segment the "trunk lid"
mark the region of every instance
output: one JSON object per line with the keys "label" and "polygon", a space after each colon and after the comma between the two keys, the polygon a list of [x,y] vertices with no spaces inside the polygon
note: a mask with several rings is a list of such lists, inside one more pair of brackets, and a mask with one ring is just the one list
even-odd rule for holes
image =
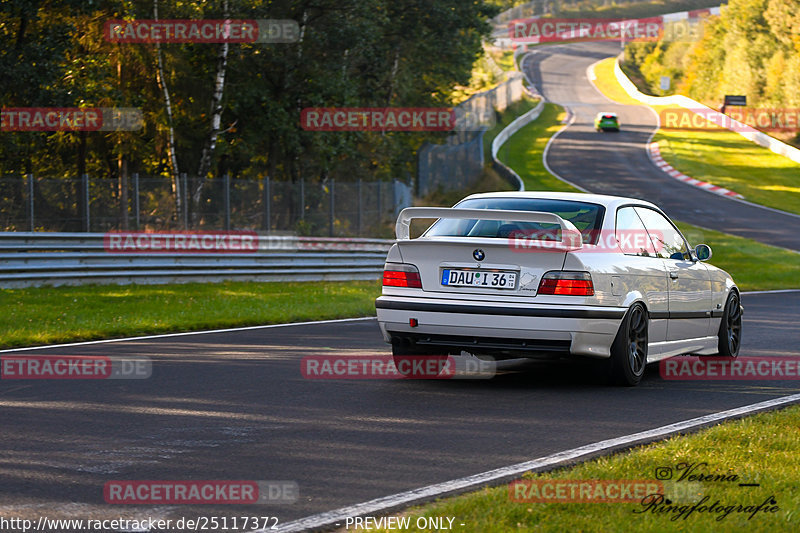
{"label": "trunk lid", "polygon": [[399,240],[397,244],[403,262],[413,264],[419,269],[423,291],[464,295],[535,296],[542,277],[547,271],[563,269],[567,250],[533,247],[523,241],[511,238],[441,237],[423,237],[411,240]]}

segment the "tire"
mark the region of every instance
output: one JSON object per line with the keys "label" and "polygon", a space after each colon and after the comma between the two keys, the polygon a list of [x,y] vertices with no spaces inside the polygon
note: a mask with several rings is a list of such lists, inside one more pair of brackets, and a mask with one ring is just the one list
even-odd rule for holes
{"label": "tire", "polygon": [[413,368],[411,363],[423,356],[438,359],[441,365],[447,359],[448,355],[431,355],[430,349],[419,348],[414,344],[404,340],[396,339],[392,339],[392,350],[393,360],[396,368],[400,374],[408,378],[432,377],[434,376],[424,376],[416,375],[406,370]]}
{"label": "tire", "polygon": [[735,358],[738,356],[741,344],[742,316],[742,309],[739,296],[736,291],[732,291],[729,295],[725,306],[718,333],[718,355],[726,357]]}
{"label": "tire", "polygon": [[640,381],[645,371],[647,360],[648,326],[648,319],[647,312],[643,305],[637,302],[627,312],[611,347],[611,356],[609,362],[609,380],[612,384],[624,386],[636,386]]}

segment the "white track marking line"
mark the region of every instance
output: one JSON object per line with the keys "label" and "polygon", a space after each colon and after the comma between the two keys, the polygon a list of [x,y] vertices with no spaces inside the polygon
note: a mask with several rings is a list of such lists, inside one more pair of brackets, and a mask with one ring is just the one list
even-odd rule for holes
{"label": "white track marking line", "polygon": [[[609,452],[617,448],[629,446],[640,441],[651,442],[686,430],[753,413],[793,403],[800,402],[800,394],[795,394],[695,418],[641,432],[602,441],[501,468],[368,501],[350,506],[288,522],[277,528],[278,532],[287,533],[303,531],[315,528],[338,525],[348,517],[378,514],[430,500],[455,492],[465,492],[470,489],[477,489],[488,484],[498,485],[504,480],[511,480],[528,471],[547,469],[571,461],[584,458],[600,452]],[[250,533],[269,533],[269,529],[259,529]]]}
{"label": "white track marking line", "polygon": [[158,334],[145,336],[95,340],[70,343],[17,348],[0,350],[0,353],[5,353],[77,346],[110,343],[166,338],[182,336],[200,335],[243,331],[286,327],[361,321],[376,320],[376,317],[360,317],[358,318],[353,318],[287,323],[228,328],[222,329]]}

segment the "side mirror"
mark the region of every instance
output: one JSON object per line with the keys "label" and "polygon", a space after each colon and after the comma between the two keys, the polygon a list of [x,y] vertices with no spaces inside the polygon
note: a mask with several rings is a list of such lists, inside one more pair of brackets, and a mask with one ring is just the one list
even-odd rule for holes
{"label": "side mirror", "polygon": [[695,247],[694,251],[696,256],[699,261],[705,261],[709,260],[712,256],[712,250],[708,245],[704,244],[700,244]]}

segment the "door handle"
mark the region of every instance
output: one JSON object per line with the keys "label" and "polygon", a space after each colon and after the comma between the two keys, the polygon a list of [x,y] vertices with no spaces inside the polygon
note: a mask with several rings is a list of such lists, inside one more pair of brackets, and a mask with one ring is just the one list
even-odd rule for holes
{"label": "door handle", "polygon": [[677,277],[679,277],[677,272],[673,271],[670,271],[669,274],[670,278],[674,280],[679,278]]}

